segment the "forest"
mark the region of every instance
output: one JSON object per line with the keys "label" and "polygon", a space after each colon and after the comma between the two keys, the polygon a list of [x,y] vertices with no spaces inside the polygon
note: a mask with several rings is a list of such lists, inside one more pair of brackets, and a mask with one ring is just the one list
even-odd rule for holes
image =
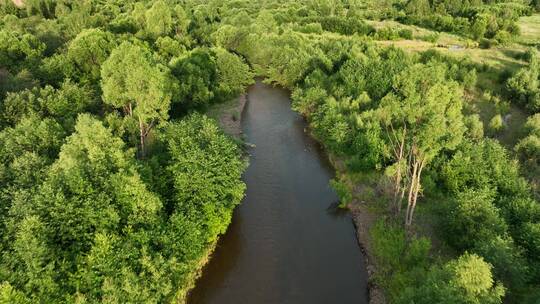
{"label": "forest", "polygon": [[312,135],[336,163],[337,176],[331,182],[344,209],[367,208],[378,219],[370,228],[370,254],[378,268],[370,283],[382,289],[387,303],[511,303],[540,304],[540,0],[154,0],[0,0],[0,303],[185,303],[219,237],[226,231],[247,187],[241,179],[248,162],[244,140],[227,134],[216,120],[206,115],[210,108],[241,96],[257,77],[291,92],[292,108],[307,120]]}

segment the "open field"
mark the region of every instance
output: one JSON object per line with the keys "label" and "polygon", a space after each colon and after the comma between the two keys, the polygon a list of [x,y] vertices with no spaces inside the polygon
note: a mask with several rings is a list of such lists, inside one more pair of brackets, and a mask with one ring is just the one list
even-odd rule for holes
{"label": "open field", "polygon": [[533,45],[538,46],[540,41],[540,14],[536,14],[520,18],[518,25],[519,25],[521,33],[520,37],[518,41],[526,45]]}

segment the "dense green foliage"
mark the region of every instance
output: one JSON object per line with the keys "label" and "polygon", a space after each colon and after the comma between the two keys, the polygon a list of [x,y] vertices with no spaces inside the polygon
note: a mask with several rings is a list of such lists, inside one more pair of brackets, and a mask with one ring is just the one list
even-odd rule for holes
{"label": "dense green foliage", "polygon": [[[276,8],[275,20],[284,30],[276,30],[274,25],[262,28],[259,24],[241,23],[223,17],[225,24],[213,36],[217,43],[243,55],[266,80],[292,89],[293,108],[307,117],[314,134],[332,154],[344,159],[349,172],[383,171],[392,183],[391,210],[411,226],[417,199],[423,195],[446,197],[438,207],[441,219],[438,234],[459,254],[465,254],[454,262],[445,263],[425,257],[420,268],[403,260],[418,246],[426,246],[403,238],[402,245],[392,244],[381,248],[377,256],[391,255],[380,263],[389,267],[383,271],[382,282],[392,278],[389,284],[382,283],[389,292],[391,302],[408,303],[425,298],[426,303],[450,301],[449,303],[501,303],[503,296],[517,302],[535,300],[538,283],[536,249],[539,205],[525,179],[520,176],[519,167],[502,146],[492,140],[483,140],[484,128],[478,115],[465,116],[464,91],[475,88],[478,67],[466,59],[460,60],[432,51],[411,55],[395,48],[380,48],[357,36],[326,35],[314,26],[308,31],[306,27],[288,27]],[[471,266],[473,273],[462,276],[486,282],[473,291],[456,288],[458,263]],[[500,132],[505,123],[500,114],[490,126],[489,133]],[[335,186],[347,202],[353,199],[341,182],[335,182]],[[397,236],[373,236],[374,241]],[[437,293],[434,286],[447,286]],[[407,211],[402,208],[402,200],[407,201]],[[393,234],[406,233],[397,228]],[[339,5],[333,14],[340,15]],[[483,184],[474,186],[475,180]]]}
{"label": "dense green foliage", "polygon": [[[188,112],[202,109],[209,104],[230,99],[241,93],[253,78],[249,67],[242,58],[221,48],[201,46],[188,33],[189,17],[183,7],[164,1],[149,3],[142,2],[56,1],[24,1],[24,9],[17,9],[10,0],[1,5],[0,56],[0,162],[1,250],[0,259],[1,303],[137,303],[177,302],[185,300],[188,291],[218,236],[224,233],[231,219],[232,211],[242,198],[245,186],[240,180],[244,165],[236,143],[221,131],[215,122],[200,114]],[[171,115],[179,120],[170,121]]]}
{"label": "dense green foliage", "polygon": [[537,52],[534,50],[529,59],[529,65],[519,70],[510,78],[508,80],[506,85],[510,93],[516,101],[530,111],[535,113],[540,112],[540,64]]}
{"label": "dense green foliage", "polygon": [[518,17],[532,13],[534,7],[528,6],[526,2],[514,1],[443,1],[409,0],[404,5],[403,10],[406,14],[396,17],[403,22],[415,24],[441,31],[465,34],[471,38],[478,40],[489,39],[502,44],[508,43],[512,36],[517,36],[519,33],[519,28],[516,24]]}
{"label": "dense green foliage", "polygon": [[[313,133],[329,152],[343,160],[348,173],[378,172],[382,177],[389,218],[378,223],[372,232],[374,252],[381,270],[377,282],[384,287],[391,303],[533,303],[540,295],[540,206],[534,191],[511,153],[494,139],[484,139],[485,134],[496,137],[508,126],[501,112],[486,118],[471,111],[470,98],[486,68],[465,58],[448,56],[433,50],[411,53],[372,41],[410,39],[417,35],[407,28],[375,28],[370,21],[390,19],[476,40],[482,45],[506,44],[519,35],[518,18],[540,8],[538,1],[389,0],[219,1],[186,0],[136,1],[74,1],[26,0],[19,8],[10,0],[0,0],[0,227],[0,301],[17,303],[50,302],[182,302],[213,243],[226,229],[245,189],[239,178],[243,169],[238,147],[211,120],[199,113],[213,104],[237,97],[253,80],[254,74],[292,91],[292,107],[306,117]],[[539,66],[536,50],[527,52],[527,63],[505,78],[505,95],[534,114],[539,110]],[[436,234],[451,253],[438,257],[428,238],[415,236],[416,202],[433,205]],[[524,164],[538,167],[540,127],[537,115],[529,119],[515,149]],[[356,200],[343,181],[333,183],[346,203]]]}
{"label": "dense green foliage", "polygon": [[519,141],[515,148],[518,153],[531,165],[536,166],[540,166],[540,113],[538,113],[529,117],[526,122],[524,126],[524,134],[523,138]]}

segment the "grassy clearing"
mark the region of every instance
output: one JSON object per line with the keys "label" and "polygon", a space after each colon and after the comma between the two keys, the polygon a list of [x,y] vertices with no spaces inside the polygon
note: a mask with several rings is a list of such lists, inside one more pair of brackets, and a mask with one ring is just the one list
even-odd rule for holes
{"label": "grassy clearing", "polygon": [[[411,30],[415,39],[414,41],[422,41],[422,38],[434,35],[438,36],[437,42],[438,44],[449,45],[456,45],[465,46],[470,41],[467,39],[465,39],[457,35],[449,33],[432,31],[428,29],[413,25],[408,25],[402,24],[396,21],[390,20],[386,20],[382,21],[368,21],[366,22],[376,29],[388,28],[401,29],[407,29]],[[430,44],[433,46],[434,44]]]}
{"label": "grassy clearing", "polygon": [[214,104],[209,107],[206,113],[206,115],[214,119],[219,121],[220,117],[223,115],[232,115],[236,109],[236,108],[238,104],[238,100],[236,97],[225,102],[219,103]]}
{"label": "grassy clearing", "polygon": [[521,43],[529,46],[534,45],[538,46],[540,43],[540,14],[535,14],[533,15],[520,18],[518,24],[520,28],[521,32],[520,38],[517,40]]}
{"label": "grassy clearing", "polygon": [[[437,42],[430,42],[417,39],[412,40],[376,41],[378,45],[387,46],[393,45],[409,52],[418,52],[435,49],[446,55],[462,58],[470,58],[476,65],[489,67],[478,72],[478,85],[473,92],[468,92],[467,97],[469,112],[479,114],[483,122],[486,133],[496,138],[507,147],[511,149],[516,143],[527,115],[523,110],[516,106],[511,104],[505,110],[501,111],[501,102],[490,96],[495,95],[501,95],[504,90],[503,73],[513,73],[526,64],[521,58],[526,49],[521,43],[525,41],[531,42],[540,40],[540,14],[529,17],[525,17],[520,20],[520,25],[523,29],[523,36],[518,39],[518,43],[502,47],[496,47],[489,49],[482,49],[475,47],[468,47],[472,43],[468,40],[453,34],[436,32],[416,26],[404,25],[394,21],[370,21],[371,25],[377,29],[388,27],[397,28],[406,28],[412,30],[414,38],[425,37],[431,35],[438,35]],[[505,128],[497,134],[490,134],[488,128],[490,120],[497,114],[501,114],[505,119]],[[463,48],[455,48],[459,45]]]}
{"label": "grassy clearing", "polygon": [[433,43],[420,40],[408,40],[386,41],[376,41],[377,44],[385,46],[393,45],[402,49],[413,52],[424,51],[431,49],[435,49],[445,54],[461,58],[468,57],[477,64],[484,65],[503,71],[514,71],[523,66],[526,63],[519,58],[527,49],[519,45],[514,45],[506,47],[501,47],[488,49],[472,48],[468,48],[456,49],[452,47],[456,45],[464,46],[449,38],[447,38],[445,43],[441,43],[441,38],[440,37],[437,43]]}
{"label": "grassy clearing", "polygon": [[[367,21],[376,29],[391,27],[390,28],[408,29],[412,31],[414,40],[380,41],[376,42],[381,45],[393,45],[408,51],[424,51],[430,49],[436,49],[444,53],[459,57],[470,57],[475,63],[483,65],[484,64],[499,69],[512,71],[524,65],[524,63],[520,58],[521,54],[527,49],[523,45],[515,44],[487,49],[481,49],[477,47],[477,43],[469,39],[454,34],[442,32],[438,32],[412,25],[405,25],[395,21],[386,20],[384,21]],[[520,20],[520,24],[524,29],[524,34],[530,36],[525,36],[519,37],[531,41],[533,39],[540,40],[540,15],[535,15],[524,19]],[[437,36],[436,42],[430,42],[422,40],[422,37]],[[457,46],[462,48],[455,48]]]}
{"label": "grassy clearing", "polygon": [[[488,94],[481,94],[482,90],[475,90],[477,91],[467,93],[466,96],[468,114],[479,114],[480,118],[483,123],[485,135],[491,137],[498,139],[504,146],[511,150],[520,138],[521,136],[523,125],[527,118],[527,113],[517,106],[513,104],[502,101]],[[489,126],[490,121],[496,114],[500,114],[504,117],[505,126],[503,130],[497,133],[491,133]]]}

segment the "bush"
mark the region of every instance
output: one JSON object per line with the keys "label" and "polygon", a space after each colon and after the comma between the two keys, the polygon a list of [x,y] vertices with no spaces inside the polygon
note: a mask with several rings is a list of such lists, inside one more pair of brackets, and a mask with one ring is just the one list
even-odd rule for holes
{"label": "bush", "polygon": [[437,43],[437,42],[439,39],[440,35],[437,33],[432,33],[434,34],[430,34],[418,37],[421,40],[433,43]]}
{"label": "bush", "polygon": [[486,238],[478,240],[473,251],[483,257],[488,262],[493,265],[493,272],[496,277],[501,279],[506,287],[508,287],[514,290],[521,288],[529,279],[529,271],[526,259],[523,256],[522,249],[515,245],[513,240],[510,237],[500,236],[490,238]]}
{"label": "bush", "polygon": [[523,128],[524,134],[540,136],[540,113],[538,113],[527,118],[527,120]]}
{"label": "bush", "polygon": [[540,111],[540,78],[539,62],[533,57],[529,66],[524,67],[519,70],[507,80],[506,87],[513,99],[526,108],[534,113]]}
{"label": "bush", "polygon": [[497,41],[499,45],[505,45],[509,44],[512,40],[512,36],[509,32],[502,30],[500,32],[499,30],[493,39]]}
{"label": "bush", "polygon": [[393,28],[387,27],[383,28],[382,28],[376,31],[375,36],[374,34],[375,39],[380,40],[398,40],[400,37],[398,31]]}
{"label": "bush", "polygon": [[343,181],[332,179],[330,182],[331,187],[332,187],[338,196],[338,197],[340,201],[339,203],[340,207],[347,207],[348,204],[352,201],[353,197],[353,196],[347,184]]}
{"label": "bush", "polygon": [[466,135],[470,138],[474,140],[480,140],[483,138],[484,134],[484,130],[482,121],[480,120],[480,116],[477,114],[471,114],[473,115],[466,116],[464,121],[467,128],[467,130]]}
{"label": "bush", "polygon": [[337,33],[345,35],[351,35],[356,34],[363,35],[367,35],[374,32],[374,28],[366,23],[366,22],[359,18],[344,18],[337,16],[323,16],[321,17],[308,17],[303,20],[304,23],[319,23],[323,30]]}
{"label": "bush", "polygon": [[539,57],[538,50],[535,48],[528,48],[523,54],[521,59],[529,63],[531,63],[534,61],[539,60],[538,55]]}
{"label": "bush", "polygon": [[496,40],[492,39],[482,38],[479,43],[480,48],[485,49],[489,49],[497,45],[498,43]]}
{"label": "bush", "polygon": [[320,23],[309,23],[299,26],[295,27],[295,30],[305,33],[310,33],[321,34],[323,31],[323,29]]}
{"label": "bush", "polygon": [[413,34],[412,30],[408,29],[402,29],[400,30],[399,31],[399,36],[404,39],[410,40],[413,39]]}
{"label": "bush", "polygon": [[536,165],[540,165],[540,137],[536,135],[529,135],[518,142],[515,147],[515,151],[519,153],[523,159],[527,160]]}
{"label": "bush", "polygon": [[373,248],[374,255],[376,258],[379,274],[378,278],[380,283],[386,290],[391,299],[395,299],[399,298],[407,286],[416,285],[421,282],[430,262],[428,258],[428,254],[431,247],[430,241],[426,238],[418,238],[408,239],[402,226],[379,220],[375,225],[370,232]]}
{"label": "bush", "polygon": [[492,134],[496,134],[503,130],[505,127],[505,125],[502,116],[499,114],[497,114],[490,120],[489,125],[489,130],[490,130]]}
{"label": "bush", "polygon": [[496,141],[492,139],[485,139],[477,143],[465,142],[449,161],[444,164],[441,172],[441,176],[446,188],[450,191],[452,195],[456,195],[469,189],[477,190],[490,189],[496,190],[496,196],[512,196],[519,197],[528,195],[528,188],[522,186],[527,184],[519,174],[519,167],[517,163],[508,156],[508,153],[504,147]]}
{"label": "bush", "polygon": [[481,190],[467,190],[458,194],[455,200],[449,204],[445,219],[446,223],[445,228],[445,235],[451,245],[461,250],[468,250],[475,247],[479,241],[493,238],[499,235],[504,235],[507,230],[506,224],[500,214],[499,209],[494,206],[494,202],[493,193],[486,189]]}
{"label": "bush", "polygon": [[504,287],[500,284],[495,282],[491,270],[491,265],[487,263],[480,257],[474,254],[465,253],[457,259],[449,262],[442,266],[436,265],[431,267],[425,278],[420,279],[416,286],[405,286],[401,292],[399,297],[395,303],[402,304],[412,303],[419,304],[424,304],[439,303],[443,304],[466,303],[500,304],[505,293]]}
{"label": "bush", "polygon": [[540,113],[532,116],[528,118],[523,128],[523,134],[526,136],[519,140],[519,141],[514,148],[516,152],[518,152],[522,158],[528,160],[531,164],[540,165]]}

